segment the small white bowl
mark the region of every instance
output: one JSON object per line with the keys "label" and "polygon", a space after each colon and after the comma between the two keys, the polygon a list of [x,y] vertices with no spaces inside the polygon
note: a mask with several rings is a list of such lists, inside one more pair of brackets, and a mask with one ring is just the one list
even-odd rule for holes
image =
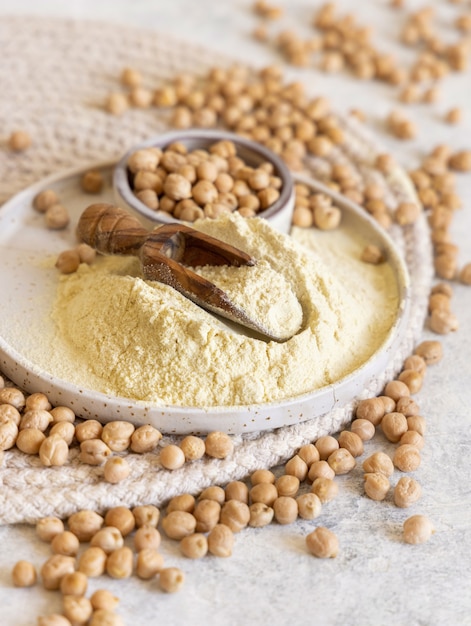
{"label": "small white bowl", "polygon": [[131,188],[129,172],[127,166],[128,159],[132,153],[140,149],[151,147],[158,147],[162,149],[174,142],[179,142],[185,145],[189,150],[206,149],[215,142],[226,140],[233,142],[236,146],[238,156],[244,160],[248,166],[256,167],[264,162],[273,163],[274,173],[282,182],[279,199],[265,210],[257,213],[257,217],[262,217],[266,219],[281,232],[288,233],[291,226],[291,220],[294,207],[294,184],[289,170],[283,161],[273,152],[259,143],[243,138],[235,134],[216,130],[184,130],[165,134],[153,137],[132,147],[124,155],[116,165],[113,176],[113,185],[117,204],[134,210],[150,220],[155,222],[166,223],[180,223],[178,219],[161,210],[152,210],[139,200]]}

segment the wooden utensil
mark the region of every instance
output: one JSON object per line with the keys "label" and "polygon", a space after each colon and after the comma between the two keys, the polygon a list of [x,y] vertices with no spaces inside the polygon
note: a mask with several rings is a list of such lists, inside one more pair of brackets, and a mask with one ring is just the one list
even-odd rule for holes
{"label": "wooden utensil", "polygon": [[244,265],[253,265],[257,262],[248,254],[218,239],[214,238],[182,224],[167,224],[150,232],[142,226],[138,219],[119,207],[105,203],[97,203],[89,206],[82,214],[78,222],[77,233],[80,239],[100,252],[106,254],[131,255],[137,256],[140,260],[144,277],[149,280],[161,282],[172,287],[201,307],[254,331],[267,339],[284,342],[288,337],[275,335],[265,327],[263,320],[252,319],[244,310],[235,304],[223,290],[185,266],[194,267],[208,265],[229,265],[237,267]]}

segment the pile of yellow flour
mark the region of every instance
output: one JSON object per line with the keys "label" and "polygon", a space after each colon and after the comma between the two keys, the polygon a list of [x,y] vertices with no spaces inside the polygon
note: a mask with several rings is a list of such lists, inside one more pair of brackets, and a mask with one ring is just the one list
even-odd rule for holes
{"label": "pile of yellow flour", "polygon": [[[258,298],[257,315],[278,304],[278,313],[273,324],[287,323],[302,327],[293,337],[282,343],[257,339],[237,330],[199,307],[168,286],[142,280],[138,260],[125,257],[102,257],[92,266],[82,265],[77,272],[60,278],[52,314],[56,327],[55,349],[46,367],[54,375],[86,388],[151,404],[202,407],[255,404],[282,400],[318,389],[349,374],[370,357],[384,341],[397,315],[398,295],[392,270],[388,264],[373,266],[359,261],[359,251],[353,251],[346,240],[325,250],[306,239],[308,231],[295,230],[293,237],[279,233],[261,218],[245,219],[231,215],[213,221],[205,220],[195,223],[196,228],[243,250],[260,261],[261,272],[258,278],[255,270],[245,277],[235,268],[221,269],[220,284],[229,290],[231,280],[249,284],[247,307]],[[218,285],[217,267],[199,271]],[[279,276],[272,284],[266,280],[267,270]],[[236,289],[241,295],[239,304],[244,306],[244,291]]]}

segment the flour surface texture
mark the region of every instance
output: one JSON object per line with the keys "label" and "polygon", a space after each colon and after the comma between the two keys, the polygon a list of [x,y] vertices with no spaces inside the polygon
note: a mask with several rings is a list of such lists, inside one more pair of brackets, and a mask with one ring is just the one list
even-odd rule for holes
{"label": "flour surface texture", "polygon": [[[246,220],[233,214],[213,221],[204,220],[194,223],[196,228],[243,250],[259,261],[260,268],[249,273],[246,267],[239,274],[233,268],[209,268],[197,270],[227,290],[241,281],[249,288],[233,290],[241,306],[255,306],[255,312],[268,312],[271,304],[276,307],[272,324],[301,324],[300,331],[283,343],[261,340],[247,335],[205,311],[168,286],[143,280],[137,259],[124,257],[102,257],[92,266],[81,265],[77,273],[60,277],[52,315],[56,327],[55,352],[48,355],[47,370],[54,375],[89,389],[150,404],[201,407],[256,404],[279,401],[310,392],[336,381],[354,371],[380,347],[394,322],[397,313],[398,295],[392,270],[388,264],[372,266],[359,261],[359,251],[345,245],[323,247],[277,232],[262,218]],[[271,283],[265,279],[270,273],[278,277],[272,284],[273,292],[262,287]]]}

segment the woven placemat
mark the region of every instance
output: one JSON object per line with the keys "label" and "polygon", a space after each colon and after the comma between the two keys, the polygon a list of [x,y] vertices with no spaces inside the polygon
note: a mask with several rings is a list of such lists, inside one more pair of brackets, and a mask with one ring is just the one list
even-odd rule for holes
{"label": "woven placemat", "polygon": [[[7,18],[0,21],[0,48],[2,52],[0,79],[3,94],[0,106],[0,127],[6,135],[18,128],[28,131],[35,141],[26,152],[15,154],[0,146],[0,201],[4,201],[20,190],[50,174],[75,167],[117,158],[134,143],[168,129],[168,111],[133,109],[117,119],[102,110],[107,93],[118,88],[118,78],[124,66],[139,68],[151,88],[181,72],[202,74],[215,64],[213,51],[150,32],[101,23],[38,19]],[[380,393],[386,382],[395,376],[421,336],[432,278],[431,247],[426,219],[422,217],[414,225],[403,228],[393,226],[390,233],[408,264],[412,286],[411,317],[402,343],[385,370],[357,398],[320,418],[277,430],[234,437],[235,452],[225,460],[203,459],[172,473],[160,467],[157,454],[127,455],[132,471],[128,479],[117,485],[104,483],[101,469],[78,462],[78,449],[72,447],[68,464],[60,468],[44,468],[37,457],[25,455],[14,449],[7,451],[0,472],[0,523],[33,522],[46,515],[67,516],[78,509],[87,508],[102,511],[116,505],[161,504],[169,498],[183,492],[197,493],[207,486],[243,478],[257,468],[272,467],[287,459],[302,445],[330,432],[338,431],[350,421],[353,409],[359,399]],[[306,173],[322,178],[328,175],[331,161],[349,163],[365,183],[375,179],[385,186],[392,205],[402,200],[416,200],[414,189],[405,172],[398,167],[386,179],[373,168],[375,156],[385,151],[359,122],[349,118],[340,118],[347,140],[325,159],[316,158],[306,164]],[[229,64],[234,61],[217,56],[217,65]]]}

